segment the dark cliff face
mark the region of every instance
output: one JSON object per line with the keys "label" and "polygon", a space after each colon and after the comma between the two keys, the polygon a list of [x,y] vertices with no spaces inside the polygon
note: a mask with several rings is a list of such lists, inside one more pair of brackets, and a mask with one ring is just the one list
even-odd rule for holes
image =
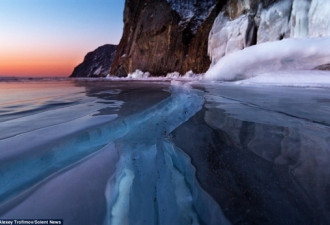
{"label": "dark cliff face", "polygon": [[106,44],[98,48],[92,52],[89,52],[85,57],[83,62],[76,67],[75,68],[71,76],[69,77],[102,77],[106,76],[109,72],[112,63],[114,59],[117,47],[117,45]]}
{"label": "dark cliff face", "polygon": [[124,31],[111,69],[110,74],[119,76],[123,76],[138,69],[149,72],[155,76],[167,74],[165,73],[176,71],[182,74],[190,70],[196,73],[200,73],[204,72],[209,68],[210,60],[207,54],[208,40],[209,32],[216,17],[226,1],[219,1],[213,0],[203,1],[157,0],[159,1],[147,0],[126,0],[124,15]]}

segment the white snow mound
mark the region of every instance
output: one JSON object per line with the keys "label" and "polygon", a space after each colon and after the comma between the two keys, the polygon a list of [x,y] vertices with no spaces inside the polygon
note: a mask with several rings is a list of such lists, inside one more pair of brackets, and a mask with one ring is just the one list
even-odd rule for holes
{"label": "white snow mound", "polygon": [[330,63],[330,37],[324,37],[322,38],[311,38],[291,39],[287,39],[280,41],[268,42],[246,48],[240,51],[234,52],[225,56],[206,72],[205,79],[214,80],[221,80],[226,81],[241,80],[260,75],[263,73],[285,70],[309,70],[321,65]]}
{"label": "white snow mound", "polygon": [[275,86],[280,86],[303,87],[330,87],[330,71],[305,70],[301,71],[282,71],[270,72],[262,74],[261,75],[244,80],[234,82],[235,84],[242,85],[259,85],[268,86],[266,85]]}

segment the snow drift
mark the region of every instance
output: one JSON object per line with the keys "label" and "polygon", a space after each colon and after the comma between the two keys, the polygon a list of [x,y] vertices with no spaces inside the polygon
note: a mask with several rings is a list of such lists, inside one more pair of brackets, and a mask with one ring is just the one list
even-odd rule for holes
{"label": "snow drift", "polygon": [[284,70],[306,70],[313,69],[321,65],[328,64],[330,61],[330,37],[324,37],[322,38],[311,38],[291,39],[287,39],[280,41],[268,42],[246,48],[240,51],[234,52],[224,57],[206,72],[205,77],[206,79],[227,81],[240,80],[256,76],[262,73]]}
{"label": "snow drift", "polygon": [[254,77],[244,80],[234,82],[235,84],[242,85],[259,85],[266,86],[264,85],[278,86],[301,87],[330,87],[330,71],[306,70],[293,70],[291,71],[279,71],[264,73]]}

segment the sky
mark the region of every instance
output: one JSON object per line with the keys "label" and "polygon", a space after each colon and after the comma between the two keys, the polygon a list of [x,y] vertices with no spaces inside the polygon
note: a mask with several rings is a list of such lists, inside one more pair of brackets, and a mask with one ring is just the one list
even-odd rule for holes
{"label": "sky", "polygon": [[123,25],[124,0],[0,0],[0,76],[69,76],[72,72],[75,66],[82,62],[85,55],[89,52],[104,44],[118,44],[122,35]]}

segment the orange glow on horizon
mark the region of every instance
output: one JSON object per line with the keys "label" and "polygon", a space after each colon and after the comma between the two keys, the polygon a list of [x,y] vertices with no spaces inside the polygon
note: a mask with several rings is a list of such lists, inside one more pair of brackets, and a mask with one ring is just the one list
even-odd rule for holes
{"label": "orange glow on horizon", "polygon": [[87,53],[80,52],[74,51],[65,52],[49,51],[43,52],[36,50],[35,52],[29,51],[23,51],[18,54],[14,52],[3,52],[0,55],[0,76],[69,76],[72,72],[75,66],[77,66],[83,59],[83,55]]}
{"label": "orange glow on horizon", "polygon": [[124,0],[109,1],[107,0],[98,1],[84,0],[78,1],[74,0],[38,1],[14,0],[2,0],[0,4],[0,25],[1,29],[0,42],[0,76],[69,76],[73,71],[75,66],[82,62],[85,55],[89,52],[104,44],[117,44],[122,36],[123,22]]}

